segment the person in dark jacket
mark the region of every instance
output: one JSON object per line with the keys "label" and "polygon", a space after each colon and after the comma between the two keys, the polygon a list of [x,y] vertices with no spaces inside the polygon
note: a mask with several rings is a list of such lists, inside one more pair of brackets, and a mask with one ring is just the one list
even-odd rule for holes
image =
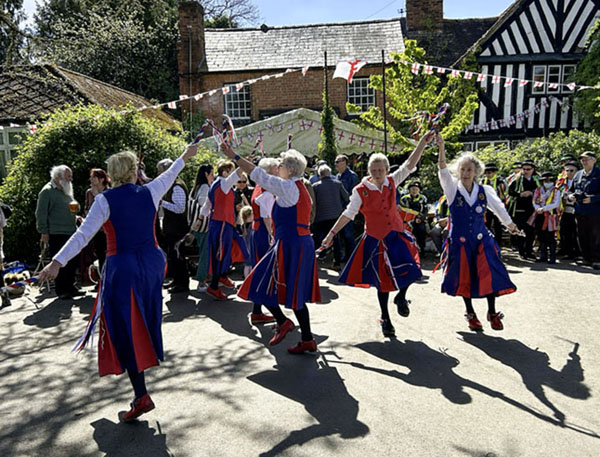
{"label": "person in dark jacket", "polygon": [[533,202],[533,195],[536,189],[541,185],[538,177],[535,173],[535,163],[531,160],[525,160],[522,164],[521,173],[509,184],[508,193],[511,198],[508,210],[510,215],[519,229],[525,232],[525,238],[513,234],[512,241],[518,248],[521,259],[535,259],[533,252],[533,245],[535,237],[535,230],[532,226],[528,224],[528,219],[534,211]]}
{"label": "person in dark jacket", "polygon": [[401,196],[400,200],[400,204],[402,207],[410,209],[418,213],[415,219],[411,223],[411,230],[417,241],[421,255],[424,255],[427,230],[425,221],[426,219],[428,207],[427,206],[427,199],[425,195],[421,194],[422,186],[419,181],[414,181],[408,185],[408,189],[409,193]]}
{"label": "person in dark jacket", "polygon": [[[341,182],[331,177],[331,168],[327,165],[321,165],[318,170],[319,180],[313,186],[315,197],[316,214],[313,226],[315,246],[320,246],[323,240],[331,229],[349,202],[349,195]],[[335,237],[333,244],[334,258],[332,269],[338,271],[341,269],[341,249],[339,237]]]}
{"label": "person in dark jacket", "polygon": [[573,187],[573,191],[569,193],[568,199],[575,204],[575,213],[578,226],[578,237],[583,259],[583,264],[594,267],[594,269],[600,269],[600,168],[596,167],[596,159],[594,153],[587,151],[580,155],[580,159],[583,169],[575,174]]}
{"label": "person in dark jacket", "polygon": [[[352,191],[356,185],[358,185],[360,180],[357,174],[348,167],[348,157],[342,154],[337,156],[335,160],[335,165],[338,172],[336,179],[341,181],[349,196],[352,192]],[[344,256],[343,261],[347,261],[354,250],[355,246],[354,229],[354,223],[350,223],[345,225],[340,234],[344,242]]]}

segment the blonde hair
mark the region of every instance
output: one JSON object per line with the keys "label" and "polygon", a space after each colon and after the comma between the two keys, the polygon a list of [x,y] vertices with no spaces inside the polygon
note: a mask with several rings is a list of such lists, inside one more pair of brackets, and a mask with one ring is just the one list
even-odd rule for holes
{"label": "blonde hair", "polygon": [[306,159],[301,153],[293,149],[291,149],[281,153],[282,165],[286,167],[291,178],[292,177],[302,177],[307,165]]}
{"label": "blonde hair", "polygon": [[112,182],[112,188],[117,187],[122,185],[131,183],[132,178],[136,176],[138,165],[138,160],[135,154],[129,151],[123,151],[109,157],[107,161],[107,170]]}
{"label": "blonde hair", "polygon": [[225,171],[230,172],[234,170],[235,168],[235,164],[233,161],[227,160],[220,160],[217,164],[217,172],[218,176],[222,176],[222,173]]}
{"label": "blonde hair", "polygon": [[384,164],[386,168],[386,172],[389,171],[390,167],[389,161],[387,157],[384,154],[380,153],[373,153],[369,158],[368,165],[368,169],[370,173],[370,171],[372,164],[377,163],[382,163]]}
{"label": "blonde hair", "polygon": [[253,211],[252,206],[246,205],[248,206],[243,206],[240,210],[238,216],[238,225],[242,225],[245,223],[245,219],[249,216],[253,217]]}
{"label": "blonde hair", "polygon": [[457,157],[453,162],[449,164],[448,168],[450,172],[453,176],[458,177],[461,164],[466,161],[470,162],[474,165],[475,171],[475,175],[474,179],[477,180],[480,178],[483,173],[485,167],[484,163],[470,152],[464,152]]}

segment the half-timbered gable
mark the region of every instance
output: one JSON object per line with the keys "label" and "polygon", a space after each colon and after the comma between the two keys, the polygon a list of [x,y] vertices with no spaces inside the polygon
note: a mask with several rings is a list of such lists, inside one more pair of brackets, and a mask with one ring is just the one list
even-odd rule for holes
{"label": "half-timbered gable", "polygon": [[[483,74],[498,75],[516,80],[508,85],[503,77],[495,85],[490,77],[482,82],[480,90],[480,106],[464,139],[474,147],[481,146],[491,141],[509,141],[544,135],[554,131],[576,128],[579,122],[570,105],[574,91],[566,85],[572,82],[577,63],[584,57],[588,34],[596,19],[600,17],[600,0],[517,0],[501,15],[498,20],[474,45],[469,52],[474,52]],[[527,85],[520,84],[518,80],[528,80]]]}

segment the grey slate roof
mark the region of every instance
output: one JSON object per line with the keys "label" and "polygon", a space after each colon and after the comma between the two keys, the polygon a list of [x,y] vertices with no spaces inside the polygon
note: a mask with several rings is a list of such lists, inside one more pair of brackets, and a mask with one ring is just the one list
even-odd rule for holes
{"label": "grey slate roof", "polygon": [[272,27],[266,33],[258,29],[251,28],[237,29],[205,29],[205,43],[208,72],[219,72],[253,70],[282,69],[307,66],[323,66],[323,51],[328,50],[328,65],[334,65],[340,60],[346,58],[357,58],[377,62],[381,62],[381,50],[385,50],[387,59],[391,52],[404,52],[404,44],[400,18],[393,19],[358,22]]}

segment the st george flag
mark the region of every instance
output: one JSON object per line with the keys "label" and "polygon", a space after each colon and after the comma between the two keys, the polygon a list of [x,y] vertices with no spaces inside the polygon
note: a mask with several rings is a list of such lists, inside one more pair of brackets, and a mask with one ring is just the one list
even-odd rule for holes
{"label": "st george flag", "polygon": [[354,76],[362,67],[368,63],[367,61],[355,59],[351,61],[342,61],[337,64],[333,77],[334,78],[341,78],[346,79],[350,84]]}

